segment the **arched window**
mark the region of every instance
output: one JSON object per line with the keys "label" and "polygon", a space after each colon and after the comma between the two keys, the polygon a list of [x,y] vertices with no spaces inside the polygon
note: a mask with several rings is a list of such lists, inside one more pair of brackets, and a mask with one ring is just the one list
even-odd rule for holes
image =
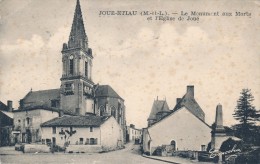
{"label": "arched window", "polygon": [[69,74],[71,74],[72,75],[74,71],[74,59],[73,58],[69,60]]}
{"label": "arched window", "polygon": [[111,108],[111,116],[114,116],[112,117],[116,118],[116,109],[113,105]]}
{"label": "arched window", "polygon": [[102,104],[102,107],[101,105],[99,109],[100,111],[100,116],[106,115],[105,114],[105,108]]}
{"label": "arched window", "polygon": [[88,63],[89,62],[85,61],[85,77],[88,77]]}
{"label": "arched window", "polygon": [[26,121],[27,125],[31,124],[30,123],[30,118],[28,117],[27,116]]}
{"label": "arched window", "polygon": [[176,151],[174,150],[176,150],[176,144],[175,140],[172,140],[171,142],[172,150]]}

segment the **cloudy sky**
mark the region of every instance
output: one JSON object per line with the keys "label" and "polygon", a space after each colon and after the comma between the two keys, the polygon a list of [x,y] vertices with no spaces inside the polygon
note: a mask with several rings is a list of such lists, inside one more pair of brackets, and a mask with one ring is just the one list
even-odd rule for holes
{"label": "cloudy sky", "polygon": [[[214,121],[216,104],[221,103],[223,107],[225,125],[231,125],[235,123],[232,116],[241,90],[245,88],[251,89],[255,99],[254,104],[259,110],[260,106],[260,18],[260,1],[183,1],[167,0],[163,1],[157,0],[134,0],[130,1],[110,0],[81,0],[81,5],[86,30],[89,40],[89,44],[94,53],[93,70],[93,79],[95,83],[111,85],[125,100],[127,123],[134,123],[139,128],[147,126],[146,121],[154,100],[158,95],[159,99],[166,99],[171,109],[174,107],[177,97],[181,97],[185,94],[187,85],[195,85],[195,97],[206,115],[206,122],[211,125]],[[63,42],[67,42],[72,22],[76,0],[0,0],[0,101],[5,102],[9,99],[14,101],[14,107],[18,108],[18,102],[30,89],[39,90],[59,88],[61,73],[61,50]],[[122,10],[151,11],[160,10],[180,13],[181,11],[220,12],[233,12],[232,17],[218,16],[200,17],[199,22],[179,21],[166,22],[160,21],[147,21],[146,16],[99,16],[99,12],[106,10]],[[236,11],[251,13],[252,16],[234,17]]]}

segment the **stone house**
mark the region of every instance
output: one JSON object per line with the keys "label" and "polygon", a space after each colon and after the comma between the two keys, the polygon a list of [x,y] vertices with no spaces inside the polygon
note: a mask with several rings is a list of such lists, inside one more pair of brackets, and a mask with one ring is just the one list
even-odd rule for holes
{"label": "stone house", "polygon": [[13,111],[14,115],[14,124],[13,135],[15,139],[16,143],[32,143],[41,142],[41,139],[42,133],[40,125],[45,122],[51,119],[55,118],[59,116],[59,114],[58,110],[53,108],[47,107],[43,107],[37,106],[39,107],[29,107],[25,108],[22,110],[15,110]]}
{"label": "stone house", "polygon": [[67,145],[67,151],[93,152],[97,152],[105,150],[114,150],[123,146],[123,132],[120,126],[117,122],[114,117],[110,116],[95,116],[91,115],[87,116],[64,116],[58,117],[46,122],[41,125],[42,129],[42,144],[46,144],[53,143],[51,144],[62,146]]}
{"label": "stone house", "polygon": [[[194,86],[187,86],[187,91],[185,95],[181,99],[177,99],[177,103],[173,110],[170,111],[168,115],[164,115],[163,117],[157,117],[153,124],[148,127],[143,129],[143,151],[148,152],[152,155],[158,147],[167,145],[167,147],[171,146],[171,151],[182,150],[192,150],[197,151],[206,150],[207,145],[211,139],[211,127],[206,123],[204,121],[205,114],[196,101],[194,97]],[[154,113],[155,115],[158,113]],[[148,122],[149,125],[149,119]]]}
{"label": "stone house", "polygon": [[14,144],[14,141],[12,137],[13,121],[13,116],[12,109],[13,111],[12,105],[12,101],[8,100],[6,105],[2,102],[0,100],[0,146],[8,146]]}

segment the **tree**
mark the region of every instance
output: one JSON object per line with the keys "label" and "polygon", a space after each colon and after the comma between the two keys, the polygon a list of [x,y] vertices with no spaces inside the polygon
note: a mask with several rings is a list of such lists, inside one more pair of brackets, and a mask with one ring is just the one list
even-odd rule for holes
{"label": "tree", "polygon": [[255,139],[251,138],[256,135],[254,135],[255,125],[256,121],[259,119],[259,115],[252,103],[254,100],[254,98],[252,94],[250,89],[243,89],[239,98],[237,102],[237,105],[233,115],[235,119],[239,121],[239,123],[234,126],[236,131],[236,135],[241,138],[247,143],[251,142]]}

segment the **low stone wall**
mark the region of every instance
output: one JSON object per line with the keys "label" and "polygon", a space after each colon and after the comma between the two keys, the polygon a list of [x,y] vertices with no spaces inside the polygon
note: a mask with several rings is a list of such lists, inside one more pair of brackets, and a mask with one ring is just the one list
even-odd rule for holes
{"label": "low stone wall", "polygon": [[95,153],[102,152],[102,148],[101,145],[70,145],[66,148],[66,152],[71,153],[78,153],[76,152],[83,153]]}
{"label": "low stone wall", "polygon": [[38,144],[25,144],[24,147],[24,153],[47,153],[51,152],[50,149],[51,148],[46,145]]}

